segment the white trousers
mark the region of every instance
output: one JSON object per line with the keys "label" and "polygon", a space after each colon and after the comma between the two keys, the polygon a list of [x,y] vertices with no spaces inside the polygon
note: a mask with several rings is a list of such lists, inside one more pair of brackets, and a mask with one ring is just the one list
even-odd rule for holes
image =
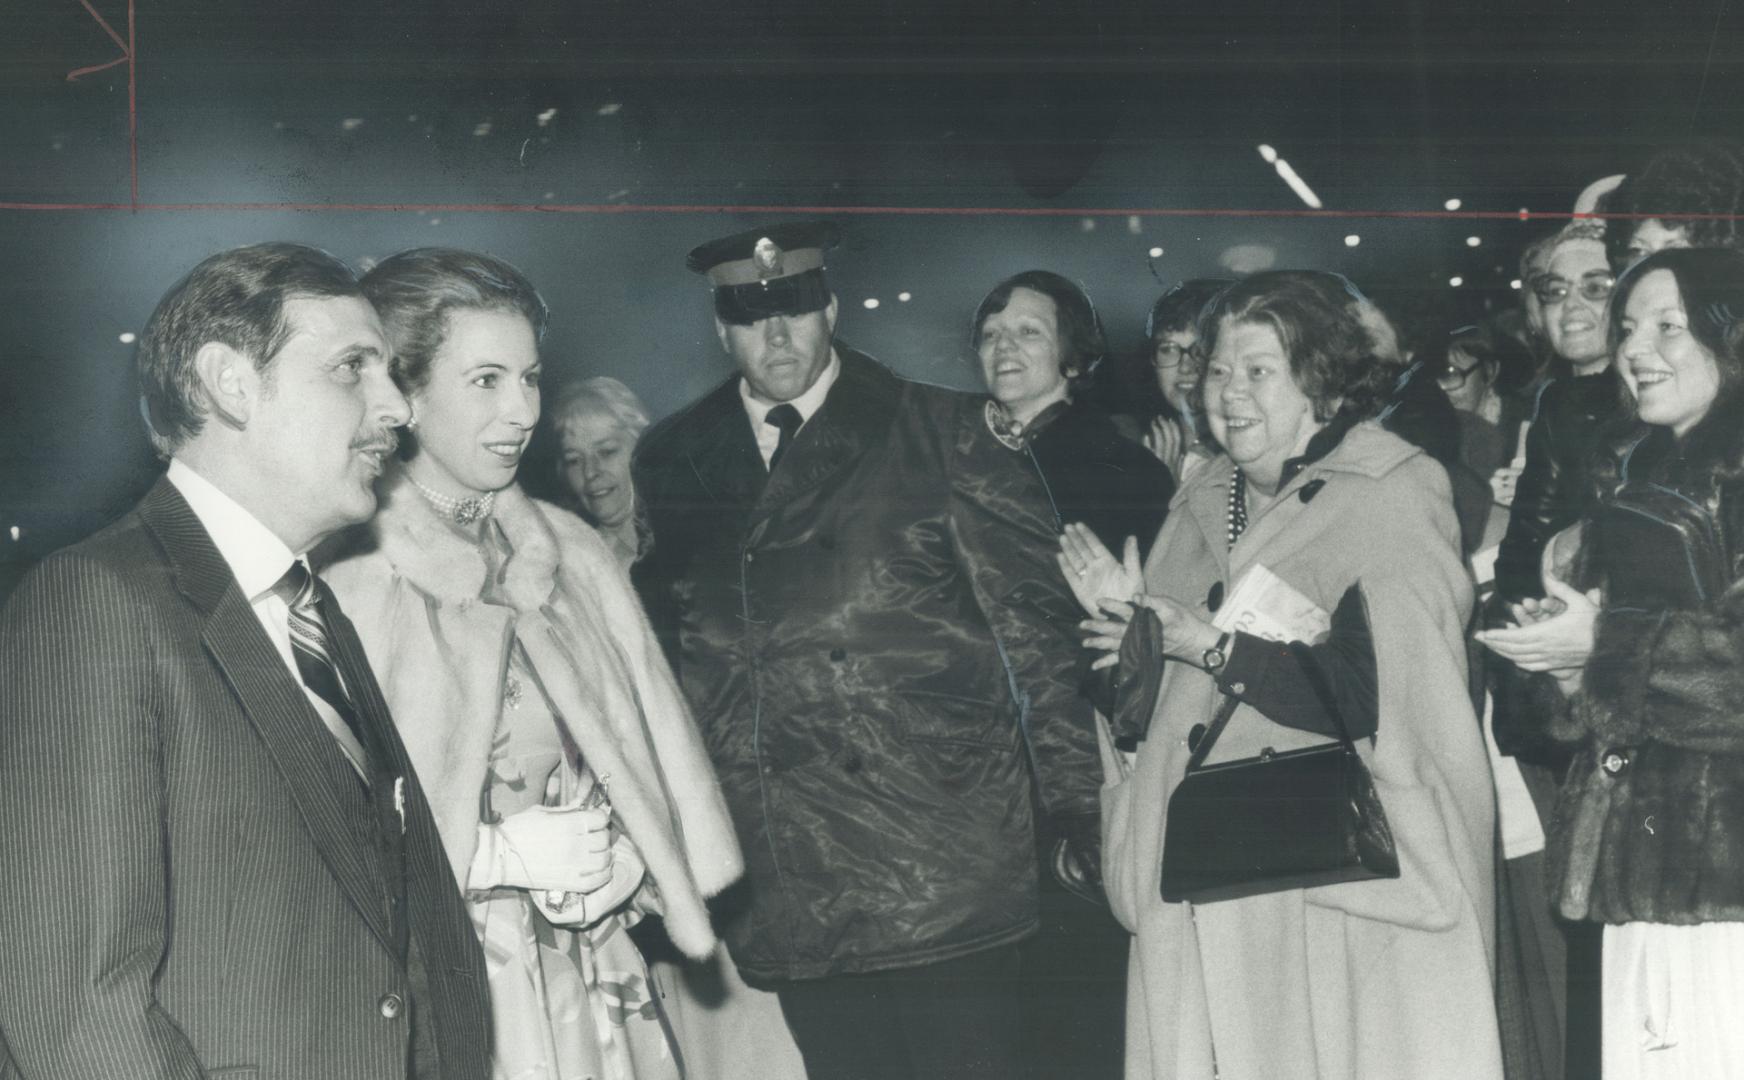
{"label": "white trousers", "polygon": [[1603,952],[1603,1080],[1727,1080],[1744,1077],[1744,923],[1730,922],[1684,926],[1637,922],[1605,926]]}

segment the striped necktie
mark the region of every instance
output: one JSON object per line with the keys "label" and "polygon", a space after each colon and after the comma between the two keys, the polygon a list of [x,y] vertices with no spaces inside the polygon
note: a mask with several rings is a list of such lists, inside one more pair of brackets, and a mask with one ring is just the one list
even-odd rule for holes
{"label": "striped necktie", "polygon": [[273,592],[286,602],[289,608],[289,629],[294,659],[304,685],[324,701],[345,722],[355,746],[346,746],[344,738],[339,738],[342,748],[365,778],[370,774],[363,730],[338,672],[321,608],[324,589],[301,561],[295,561],[273,588]]}

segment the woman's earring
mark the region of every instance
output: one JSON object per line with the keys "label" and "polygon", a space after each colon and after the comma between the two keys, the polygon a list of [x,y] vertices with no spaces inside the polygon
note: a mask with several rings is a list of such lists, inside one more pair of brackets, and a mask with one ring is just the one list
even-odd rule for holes
{"label": "woman's earring", "polygon": [[415,431],[418,425],[418,419],[416,414],[411,414],[406,422],[405,426],[408,431]]}

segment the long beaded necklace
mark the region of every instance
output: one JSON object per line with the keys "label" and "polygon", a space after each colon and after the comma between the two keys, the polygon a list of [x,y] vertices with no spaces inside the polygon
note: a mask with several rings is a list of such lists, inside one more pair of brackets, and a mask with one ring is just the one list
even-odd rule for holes
{"label": "long beaded necklace", "polygon": [[469,526],[489,515],[494,507],[495,491],[488,492],[481,496],[457,498],[441,494],[420,483],[416,479],[408,477],[412,484],[426,500],[440,513],[451,518],[458,525]]}
{"label": "long beaded necklace", "polygon": [[1246,489],[1247,485],[1244,471],[1238,467],[1233,471],[1228,502],[1227,521],[1228,543],[1231,550],[1248,525]]}

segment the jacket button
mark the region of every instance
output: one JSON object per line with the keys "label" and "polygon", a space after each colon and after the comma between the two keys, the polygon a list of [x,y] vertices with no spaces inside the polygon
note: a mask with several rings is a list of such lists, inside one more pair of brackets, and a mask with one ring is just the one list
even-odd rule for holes
{"label": "jacket button", "polygon": [[1612,748],[1604,751],[1601,756],[1600,763],[1601,770],[1608,775],[1614,777],[1625,771],[1629,764],[1629,757],[1627,751],[1619,748]]}
{"label": "jacket button", "polygon": [[381,1017],[390,1020],[398,1019],[404,1011],[404,1000],[399,994],[390,993],[383,996],[378,1003],[378,1007]]}
{"label": "jacket button", "polygon": [[1190,752],[1196,751],[1208,730],[1207,726],[1201,723],[1195,723],[1189,731],[1186,742]]}
{"label": "jacket button", "polygon": [[830,650],[828,655],[831,661],[839,663],[844,661],[846,657],[846,649],[839,647],[835,647]]}

